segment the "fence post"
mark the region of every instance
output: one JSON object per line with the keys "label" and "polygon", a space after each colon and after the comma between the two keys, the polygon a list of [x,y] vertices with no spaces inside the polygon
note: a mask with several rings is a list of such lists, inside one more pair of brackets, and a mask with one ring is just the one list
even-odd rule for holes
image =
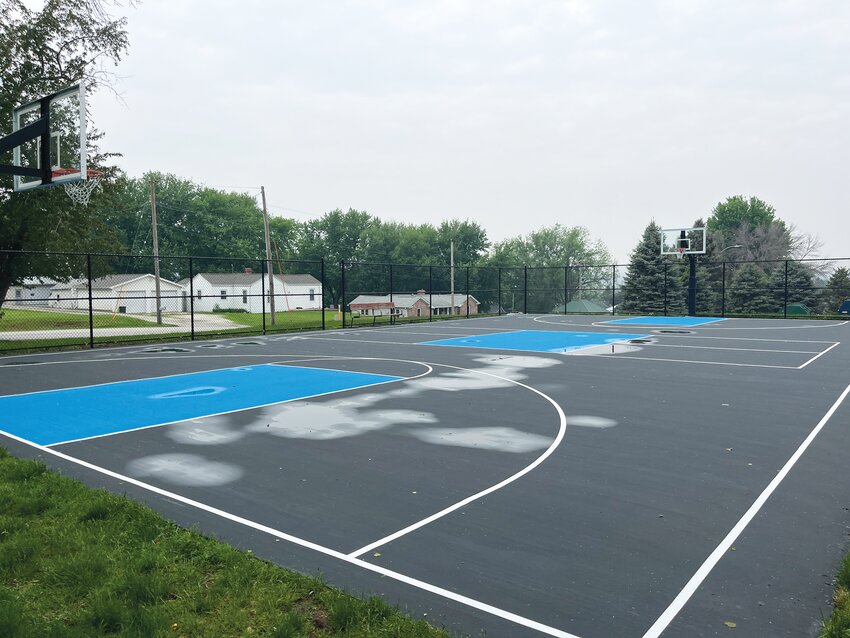
{"label": "fence post", "polygon": [[612,303],[611,316],[615,315],[616,295],[616,265],[612,263]]}
{"label": "fence post", "polygon": [[564,270],[564,314],[567,315],[568,293],[568,270],[569,266],[565,265]]}
{"label": "fence post", "polygon": [[663,298],[664,316],[668,316],[668,262],[664,260],[664,279]]}
{"label": "fence post", "polygon": [[784,266],[784,289],[783,318],[787,318],[788,294],[788,286],[789,260],[786,259]]}
{"label": "fence post", "polygon": [[324,301],[325,297],[325,261],[323,257],[320,260],[320,265],[321,303],[320,302],[321,310],[321,326],[323,331],[326,330],[325,305]]}
{"label": "fence post", "polygon": [[262,322],[262,332],[264,336],[266,333],[266,315],[265,308],[266,304],[265,281],[265,267],[266,263],[265,260],[261,260],[261,292],[262,302],[261,306]]}
{"label": "fence post", "polygon": [[[390,303],[392,307],[393,301],[393,265],[391,262],[389,265],[389,291]],[[394,322],[394,316],[393,309],[391,306],[390,311],[390,324],[392,325]]]}
{"label": "fence post", "polygon": [[470,314],[469,310],[470,288],[470,266],[466,266],[466,318],[468,319]]}
{"label": "fence post", "polygon": [[194,312],[194,299],[193,278],[194,274],[193,269],[193,258],[189,256],[189,261],[188,265],[189,269],[189,288],[190,302],[189,300],[190,308],[190,337],[193,342],[195,339]]}
{"label": "fence post", "polygon": [[498,316],[501,316],[501,312],[502,284],[502,267],[497,267],[498,276],[497,285],[497,310]]}
{"label": "fence post", "polygon": [[429,301],[429,322],[433,321],[433,292],[432,269],[432,265],[429,264],[428,269],[429,281],[428,279]]}
{"label": "fence post", "polygon": [[345,315],[345,264],[344,260],[340,262],[341,276],[340,304],[340,306],[342,317],[342,327],[344,330],[346,326]]}
{"label": "fence post", "polygon": [[527,314],[528,289],[528,277],[527,279],[528,272],[528,268],[526,264],[524,267],[524,314]]}
{"label": "fence post", "polygon": [[726,299],[725,295],[726,279],[726,263],[725,260],[722,264],[722,274],[721,297],[721,317],[725,317],[725,309]]}
{"label": "fence post", "polygon": [[92,350],[94,346],[93,307],[92,284],[92,274],[91,253],[87,253],[87,271],[88,293],[89,328],[89,346]]}

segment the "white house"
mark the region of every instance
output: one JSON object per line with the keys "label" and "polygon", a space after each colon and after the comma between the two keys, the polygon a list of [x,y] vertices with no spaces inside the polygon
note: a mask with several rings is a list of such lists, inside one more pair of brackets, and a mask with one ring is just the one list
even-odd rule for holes
{"label": "white house", "polygon": [[[254,313],[268,312],[270,307],[269,276],[250,272],[239,273],[199,273],[192,278],[193,307],[196,312],[211,312],[215,310],[243,310]],[[274,275],[274,288],[275,310],[280,311],[315,309],[322,309],[322,286],[319,280],[308,274]],[[180,281],[189,295],[189,279]]]}
{"label": "white house", "polygon": [[[92,279],[92,308],[96,310],[117,313],[156,313],[155,277],[151,274],[114,274]],[[51,290],[49,306],[66,309],[88,309],[88,279],[76,279],[69,282],[55,285]],[[166,312],[177,312],[183,309],[184,288],[180,284],[160,277],[160,308]]]}
{"label": "white house", "polygon": [[44,277],[35,277],[31,278],[26,278],[21,282],[10,287],[5,298],[5,302],[29,308],[36,306],[47,306],[51,295],[51,290],[57,283],[55,280]]}

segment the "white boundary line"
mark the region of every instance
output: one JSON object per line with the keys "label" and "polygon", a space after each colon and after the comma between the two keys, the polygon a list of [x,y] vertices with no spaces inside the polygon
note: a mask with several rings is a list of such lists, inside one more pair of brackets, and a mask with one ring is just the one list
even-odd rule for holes
{"label": "white boundary line", "polygon": [[697,590],[705,579],[760,510],[764,504],[786,477],[796,463],[850,393],[850,385],[848,385],[814,428],[759,496],[721,542],[703,563],[667,608],[643,636],[643,638],[658,638],[674,619]]}
{"label": "white boundary line", "polygon": [[[707,325],[728,320],[725,318],[714,318],[696,323],[687,324],[681,323],[639,323],[636,319],[646,319],[651,320],[652,316],[642,316],[640,317],[632,317],[617,319],[613,319],[603,322],[594,322],[594,325],[605,325],[630,326],[628,325],[651,327],[662,327],[698,328]],[[699,319],[698,316],[693,319]]]}
{"label": "white boundary line", "polygon": [[714,346],[705,346],[678,344],[655,343],[651,342],[650,343],[634,344],[644,347],[680,348],[731,351],[774,353],[803,354],[820,354],[821,350],[813,351],[783,350],[774,349],[752,348],[741,348]]}
{"label": "white boundary line", "polygon": [[799,370],[798,366],[784,366],[761,364],[738,363],[728,362],[705,361],[667,358],[643,357],[629,355],[593,354],[587,354],[588,357],[607,358],[615,358],[620,360],[641,361],[656,361],[693,364],[730,366],[739,367],[751,367],[777,369]]}
{"label": "white boundary line", "polygon": [[373,564],[267,526],[157,487],[43,446],[28,441],[19,437],[3,432],[5,436],[44,452],[123,482],[130,484],[172,500],[178,502],[297,545],[406,584],[458,603],[462,604],[545,634],[562,638],[579,638],[572,634],[431,584]]}
{"label": "white boundary line", "polygon": [[[371,550],[384,545],[410,533],[512,483],[532,471],[546,460],[560,445],[565,435],[567,423],[565,414],[559,404],[546,394],[526,384],[497,375],[478,370],[472,370],[473,372],[502,380],[507,380],[540,396],[549,402],[555,409],[559,418],[559,428],[558,433],[552,443],[538,458],[521,470],[494,485],[468,497],[421,520],[393,533],[366,545],[348,554],[352,557],[357,557]],[[446,367],[467,371],[469,370],[461,367],[446,365]]]}
{"label": "white boundary line", "polygon": [[[580,638],[574,635],[445,589],[372,564],[360,559],[356,556],[368,551],[368,547],[351,554],[346,554],[297,537],[196,501],[62,453],[47,446],[40,445],[0,430],[0,434],[22,443],[90,469],[257,530],[394,579],[435,594],[546,634],[563,638]],[[384,544],[420,528],[512,483],[542,464],[562,442],[566,431],[566,417],[560,405],[546,394],[519,381],[479,370],[444,364],[435,363],[432,365],[479,374],[502,380],[526,389],[548,401],[555,409],[559,419],[559,430],[552,444],[533,462],[518,472],[500,482],[391,535],[376,542]],[[433,368],[427,363],[418,361],[367,357],[337,357],[330,355],[319,359],[362,360],[381,360],[411,363],[425,366],[429,370],[414,377],[398,379],[364,387],[369,387],[419,378],[432,372]]]}
{"label": "white boundary line", "polygon": [[839,345],[840,345],[840,342],[836,342],[831,346],[818,354],[797,368],[802,369],[804,368]]}
{"label": "white boundary line", "polygon": [[[740,327],[704,327],[705,330],[720,330],[724,331],[739,330],[787,330],[806,329],[829,328],[839,327],[850,323],[850,319],[836,323],[826,324],[817,324],[774,326]],[[589,324],[566,321],[547,321],[540,317],[566,317],[570,315],[541,315],[533,318],[533,320],[542,323],[551,323],[555,325],[588,326],[607,327],[604,322],[594,321]],[[747,321],[754,320],[774,321],[785,320],[778,318],[769,318],[765,319],[733,317],[728,317],[723,320]],[[695,328],[700,328],[703,326],[691,326]],[[796,323],[800,320],[790,320]]]}

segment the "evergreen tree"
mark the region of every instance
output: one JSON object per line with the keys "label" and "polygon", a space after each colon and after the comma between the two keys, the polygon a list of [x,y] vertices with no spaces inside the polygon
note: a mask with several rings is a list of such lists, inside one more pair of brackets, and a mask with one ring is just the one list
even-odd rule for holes
{"label": "evergreen tree", "polygon": [[[789,261],[787,265],[787,304],[801,303],[813,310],[817,310],[818,298],[810,268],[804,264],[799,262]],[[785,265],[783,261],[774,269],[770,277],[770,286],[773,298],[773,305],[781,312],[785,302]]]}
{"label": "evergreen tree", "polygon": [[645,229],[641,239],[631,254],[628,273],[625,277],[622,290],[622,301],[618,309],[625,313],[656,314],[662,315],[666,312],[671,315],[684,314],[687,308],[687,291],[682,289],[681,282],[682,264],[664,261],[659,254],[661,235],[661,229],[653,220]]}
{"label": "evergreen tree", "polygon": [[846,267],[840,267],[833,272],[829,279],[825,288],[821,294],[824,306],[824,311],[829,314],[837,313],[842,302],[850,298],[850,270]]}
{"label": "evergreen tree", "polygon": [[731,278],[727,306],[729,313],[752,314],[775,313],[780,309],[773,302],[768,278],[765,274],[756,264],[746,263],[736,270]]}

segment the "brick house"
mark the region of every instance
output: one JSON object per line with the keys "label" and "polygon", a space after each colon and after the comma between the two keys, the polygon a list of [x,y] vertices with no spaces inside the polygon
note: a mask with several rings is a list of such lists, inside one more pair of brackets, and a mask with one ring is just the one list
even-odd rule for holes
{"label": "brick house", "polygon": [[[391,299],[390,295],[359,295],[348,304],[351,312],[366,316],[380,316],[393,315],[401,317],[427,317],[431,311],[434,316],[447,315],[467,315],[467,308],[469,315],[478,314],[479,302],[472,295],[454,294],[454,308],[452,308],[452,296],[448,294],[437,294],[429,295],[425,290],[419,290],[414,294],[407,294],[397,293],[393,294]],[[433,309],[430,304],[433,303]]]}

